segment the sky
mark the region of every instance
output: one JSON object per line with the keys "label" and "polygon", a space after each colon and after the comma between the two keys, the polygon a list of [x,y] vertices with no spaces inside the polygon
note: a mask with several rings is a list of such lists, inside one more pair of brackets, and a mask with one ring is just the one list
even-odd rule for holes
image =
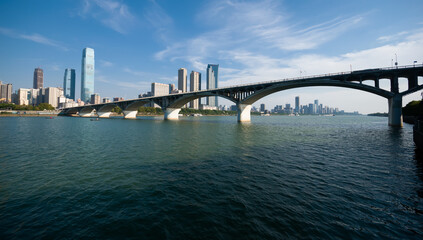
{"label": "sky", "polygon": [[[95,49],[95,91],[102,97],[123,97],[127,99],[137,98],[138,94],[150,91],[152,82],[177,84],[177,72],[180,67],[187,68],[188,72],[199,71],[202,75],[202,89],[206,86],[206,64],[219,64],[219,87],[288,78],[371,68],[389,67],[397,60],[399,65],[423,64],[423,0],[406,0],[402,1],[378,0],[369,1],[311,0],[298,1],[290,0],[239,1],[235,0],[177,1],[81,0],[47,0],[43,1],[1,0],[0,5],[0,81],[13,84],[14,90],[32,87],[34,68],[41,67],[44,71],[44,87],[62,87],[65,68],[74,68],[76,72],[76,97],[80,96],[82,48],[89,47]],[[325,106],[337,107],[346,111],[357,111],[361,113],[388,112],[388,103],[386,99],[363,91],[333,87],[307,87],[278,92],[261,99],[252,105],[257,106],[264,102],[268,110],[276,105],[294,104],[295,96],[300,96],[300,104],[305,105],[317,99]],[[403,98],[403,104],[422,98],[419,92]],[[400,92],[407,89],[406,79],[400,79]],[[232,105],[230,101],[219,98],[219,104]],[[388,80],[381,82],[381,87],[388,90]]]}

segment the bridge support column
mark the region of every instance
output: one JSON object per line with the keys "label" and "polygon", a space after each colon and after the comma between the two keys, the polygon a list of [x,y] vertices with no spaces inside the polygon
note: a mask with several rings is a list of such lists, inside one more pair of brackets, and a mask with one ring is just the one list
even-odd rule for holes
{"label": "bridge support column", "polygon": [[388,123],[390,126],[401,127],[403,126],[402,111],[402,96],[398,94],[397,94],[392,97],[393,98],[388,99],[389,108]]}
{"label": "bridge support column", "polygon": [[408,77],[408,89],[411,89],[417,86],[418,86],[418,80],[417,75],[413,75],[413,76]]}
{"label": "bridge support column", "polygon": [[136,117],[136,115],[138,111],[136,110],[134,111],[123,111],[124,114],[124,118],[127,119],[135,119]]}
{"label": "bridge support column", "polygon": [[250,122],[251,120],[251,111],[252,105],[248,104],[237,104],[238,110],[238,119],[237,117],[238,122]]}
{"label": "bridge support column", "polygon": [[111,114],[111,112],[99,112],[97,113],[99,117],[100,118],[109,118]]}
{"label": "bridge support column", "polygon": [[93,115],[93,113],[94,111],[90,112],[83,112],[81,113],[80,111],[79,116],[82,117],[92,117]]}
{"label": "bridge support column", "polygon": [[178,120],[179,118],[179,113],[181,109],[179,108],[169,108],[165,109],[165,114],[164,119],[167,120]]}
{"label": "bridge support column", "polygon": [[399,91],[399,87],[398,76],[393,76],[395,77],[391,78],[391,92],[396,93],[400,92]]}

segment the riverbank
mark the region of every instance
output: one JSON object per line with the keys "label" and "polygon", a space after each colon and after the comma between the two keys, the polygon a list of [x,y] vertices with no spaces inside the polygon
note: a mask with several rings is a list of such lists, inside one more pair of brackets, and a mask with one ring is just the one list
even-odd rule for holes
{"label": "riverbank", "polygon": [[59,115],[57,114],[45,114],[41,115],[31,114],[0,114],[0,117],[54,117]]}

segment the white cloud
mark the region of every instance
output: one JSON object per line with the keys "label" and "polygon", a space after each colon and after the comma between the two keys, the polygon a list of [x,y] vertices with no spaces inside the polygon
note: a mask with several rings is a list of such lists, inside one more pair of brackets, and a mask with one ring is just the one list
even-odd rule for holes
{"label": "white cloud", "polygon": [[23,34],[11,29],[4,28],[0,28],[0,34],[10,37],[14,38],[23,39],[42,44],[55,47],[65,51],[66,51],[70,50],[57,41],[48,38],[37,33],[29,34]]}
{"label": "white cloud", "polygon": [[398,40],[409,33],[410,32],[404,31],[403,32],[397,33],[392,35],[382,36],[377,39],[379,41],[384,43],[396,40]]}
{"label": "white cloud", "polygon": [[[300,27],[299,24],[292,24],[289,15],[284,13],[279,1],[267,0],[269,1],[250,2],[238,1],[211,1],[197,16],[198,20],[211,26],[211,30],[190,38],[181,40],[167,45],[165,49],[156,53],[154,57],[158,60],[170,59],[171,61],[178,60],[182,60],[190,64],[195,70],[204,69],[204,62],[211,61],[224,57],[227,52],[261,52],[278,51],[282,53],[285,51],[293,51],[313,49],[335,38],[344,32],[354,27],[363,20],[361,16],[355,16],[344,18],[339,17],[325,22],[304,27]],[[220,52],[219,56],[215,55]]]}
{"label": "white cloud", "polygon": [[142,76],[140,77],[148,75],[148,73],[140,71],[133,70],[129,68],[128,69],[127,67],[123,69],[124,72],[129,73],[135,76]]}
{"label": "white cloud", "polygon": [[108,0],[84,0],[82,8],[79,15],[83,17],[89,16],[99,21],[105,25],[105,26],[110,28],[117,32],[124,34],[127,33],[130,28],[135,22],[135,18],[130,11],[128,6],[118,1]]}
{"label": "white cloud", "polygon": [[110,67],[114,66],[115,65],[111,62],[104,60],[99,60],[100,64],[102,67],[107,67],[105,68]]}

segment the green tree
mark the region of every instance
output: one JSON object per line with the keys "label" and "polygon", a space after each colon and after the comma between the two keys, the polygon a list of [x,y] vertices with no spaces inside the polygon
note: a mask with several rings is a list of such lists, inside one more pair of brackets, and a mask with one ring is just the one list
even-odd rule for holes
{"label": "green tree", "polygon": [[33,107],[33,110],[37,110],[41,111],[46,110],[52,110],[56,109],[50,104],[46,103],[41,103],[35,107]]}
{"label": "green tree", "polygon": [[421,101],[410,101],[406,106],[402,108],[403,114],[403,115],[408,116],[423,116],[423,110],[421,106],[420,105]]}
{"label": "green tree", "polygon": [[113,112],[118,113],[116,114],[121,114],[122,113],[122,109],[119,107],[117,106],[113,108],[112,111]]}

